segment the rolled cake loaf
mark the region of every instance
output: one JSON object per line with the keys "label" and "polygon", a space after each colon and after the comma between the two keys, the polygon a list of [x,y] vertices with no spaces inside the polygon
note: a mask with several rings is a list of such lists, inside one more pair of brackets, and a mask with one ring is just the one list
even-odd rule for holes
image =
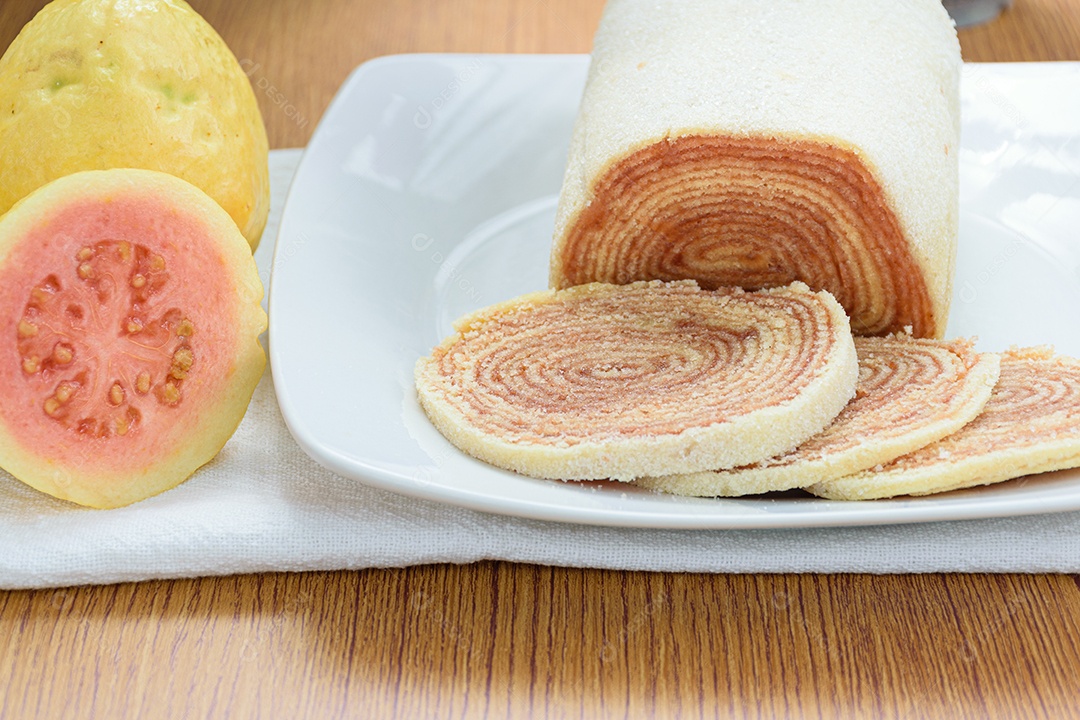
{"label": "rolled cake loaf", "polygon": [[813,293],[801,285],[754,293],[735,290],[709,292],[689,281],[672,283],[644,282],[621,286],[598,284],[532,294],[481,310],[458,321],[455,332],[416,364],[415,378],[420,404],[443,435],[465,452],[500,467],[539,478],[631,480],[639,476],[720,468],[753,462],[788,450],[825,427],[853,396],[858,366],[847,317],[828,292]]}
{"label": "rolled cake loaf", "polygon": [[750,289],[785,285],[795,280],[830,291],[848,311],[855,334],[885,334],[909,329],[917,337],[941,337],[946,324],[955,256],[957,226],[960,51],[954,28],[939,0],[767,0],[610,0],[596,35],[589,75],[574,130],[557,216],[551,267],[551,286],[561,288],[594,281],[622,283],[648,279],[696,279],[702,287],[739,286]]}
{"label": "rolled cake loaf", "polygon": [[880,467],[808,487],[811,492],[822,497],[841,500],[875,499],[900,495],[922,495],[999,482],[1026,475],[1080,466],[1080,360],[1056,356],[1045,347],[1011,351],[1002,355],[999,380],[982,413],[958,432]]}
{"label": "rolled cake loaf", "polygon": [[755,464],[722,471],[644,478],[634,481],[642,486],[675,494],[701,496],[737,496],[796,488],[849,475],[891,460],[956,432],[978,415],[989,399],[999,373],[999,355],[975,352],[970,341],[941,341],[895,336],[880,338],[855,338],[860,370],[855,397],[823,432],[814,436],[793,451]]}

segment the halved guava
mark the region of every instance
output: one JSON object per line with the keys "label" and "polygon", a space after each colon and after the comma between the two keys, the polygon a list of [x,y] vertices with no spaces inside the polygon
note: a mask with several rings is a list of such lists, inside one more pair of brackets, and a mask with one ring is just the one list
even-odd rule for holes
{"label": "halved guava", "polygon": [[184,180],[152,170],[117,169],[76,173],[39,188],[0,218],[0,466],[27,484],[56,497],[97,508],[118,507],[149,497],[179,484],[216,455],[240,423],[266,360],[258,338],[267,326],[260,302],[264,292],[248,245],[228,214],[210,197]]}

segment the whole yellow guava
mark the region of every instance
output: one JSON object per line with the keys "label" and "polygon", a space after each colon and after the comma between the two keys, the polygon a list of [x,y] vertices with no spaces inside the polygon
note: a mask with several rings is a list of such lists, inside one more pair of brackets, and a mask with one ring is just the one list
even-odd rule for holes
{"label": "whole yellow guava", "polygon": [[162,171],[183,178],[208,194],[229,213],[254,251],[264,228],[269,208],[268,141],[251,84],[234,55],[213,28],[183,0],[53,0],[27,24],[0,59],[0,214],[47,182],[78,171],[127,167]]}

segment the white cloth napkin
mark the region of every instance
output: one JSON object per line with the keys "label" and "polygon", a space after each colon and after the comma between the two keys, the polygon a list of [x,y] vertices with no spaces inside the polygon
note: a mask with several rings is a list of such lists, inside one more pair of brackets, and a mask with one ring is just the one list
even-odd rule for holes
{"label": "white cloth napkin", "polygon": [[[15,589],[269,571],[350,569],[493,559],[565,566],[664,571],[727,572],[1080,572],[1080,512],[969,521],[845,528],[725,531],[670,531],[580,526],[491,515],[391,494],[333,474],[309,459],[293,441],[279,413],[269,370],[258,387],[242,425],[217,458],[180,487],[129,507],[105,512],[85,509],[47,497],[0,472],[0,588]],[[256,257],[266,282],[278,218],[300,150],[271,153],[273,197],[271,223]]]}

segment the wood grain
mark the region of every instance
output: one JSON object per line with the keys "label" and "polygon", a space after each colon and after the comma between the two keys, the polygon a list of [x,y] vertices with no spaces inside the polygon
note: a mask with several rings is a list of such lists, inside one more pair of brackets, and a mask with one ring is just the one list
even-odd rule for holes
{"label": "wood grain", "polygon": [[[1054,718],[1080,715],[1080,580],[1064,576],[722,576],[609,572],[495,563],[355,572],[261,575],[0,594],[0,718],[305,717],[619,717],[634,716]],[[600,0],[413,0],[375,1],[203,0],[191,3],[215,26],[251,71],[273,147],[304,145],[337,87],[352,68],[370,57],[399,52],[587,52],[601,8]],[[1080,0],[1016,0],[1013,7],[994,23],[960,33],[967,60],[1080,60]],[[5,47],[43,2],[1,0],[0,47]]]}
{"label": "wood grain", "polygon": [[1080,591],[1064,576],[709,576],[610,572],[486,563],[475,565],[157,582],[0,595],[0,678],[8,690],[0,701],[0,717],[532,717],[642,717],[654,715],[728,715],[765,717],[1068,717],[1080,714]]}

